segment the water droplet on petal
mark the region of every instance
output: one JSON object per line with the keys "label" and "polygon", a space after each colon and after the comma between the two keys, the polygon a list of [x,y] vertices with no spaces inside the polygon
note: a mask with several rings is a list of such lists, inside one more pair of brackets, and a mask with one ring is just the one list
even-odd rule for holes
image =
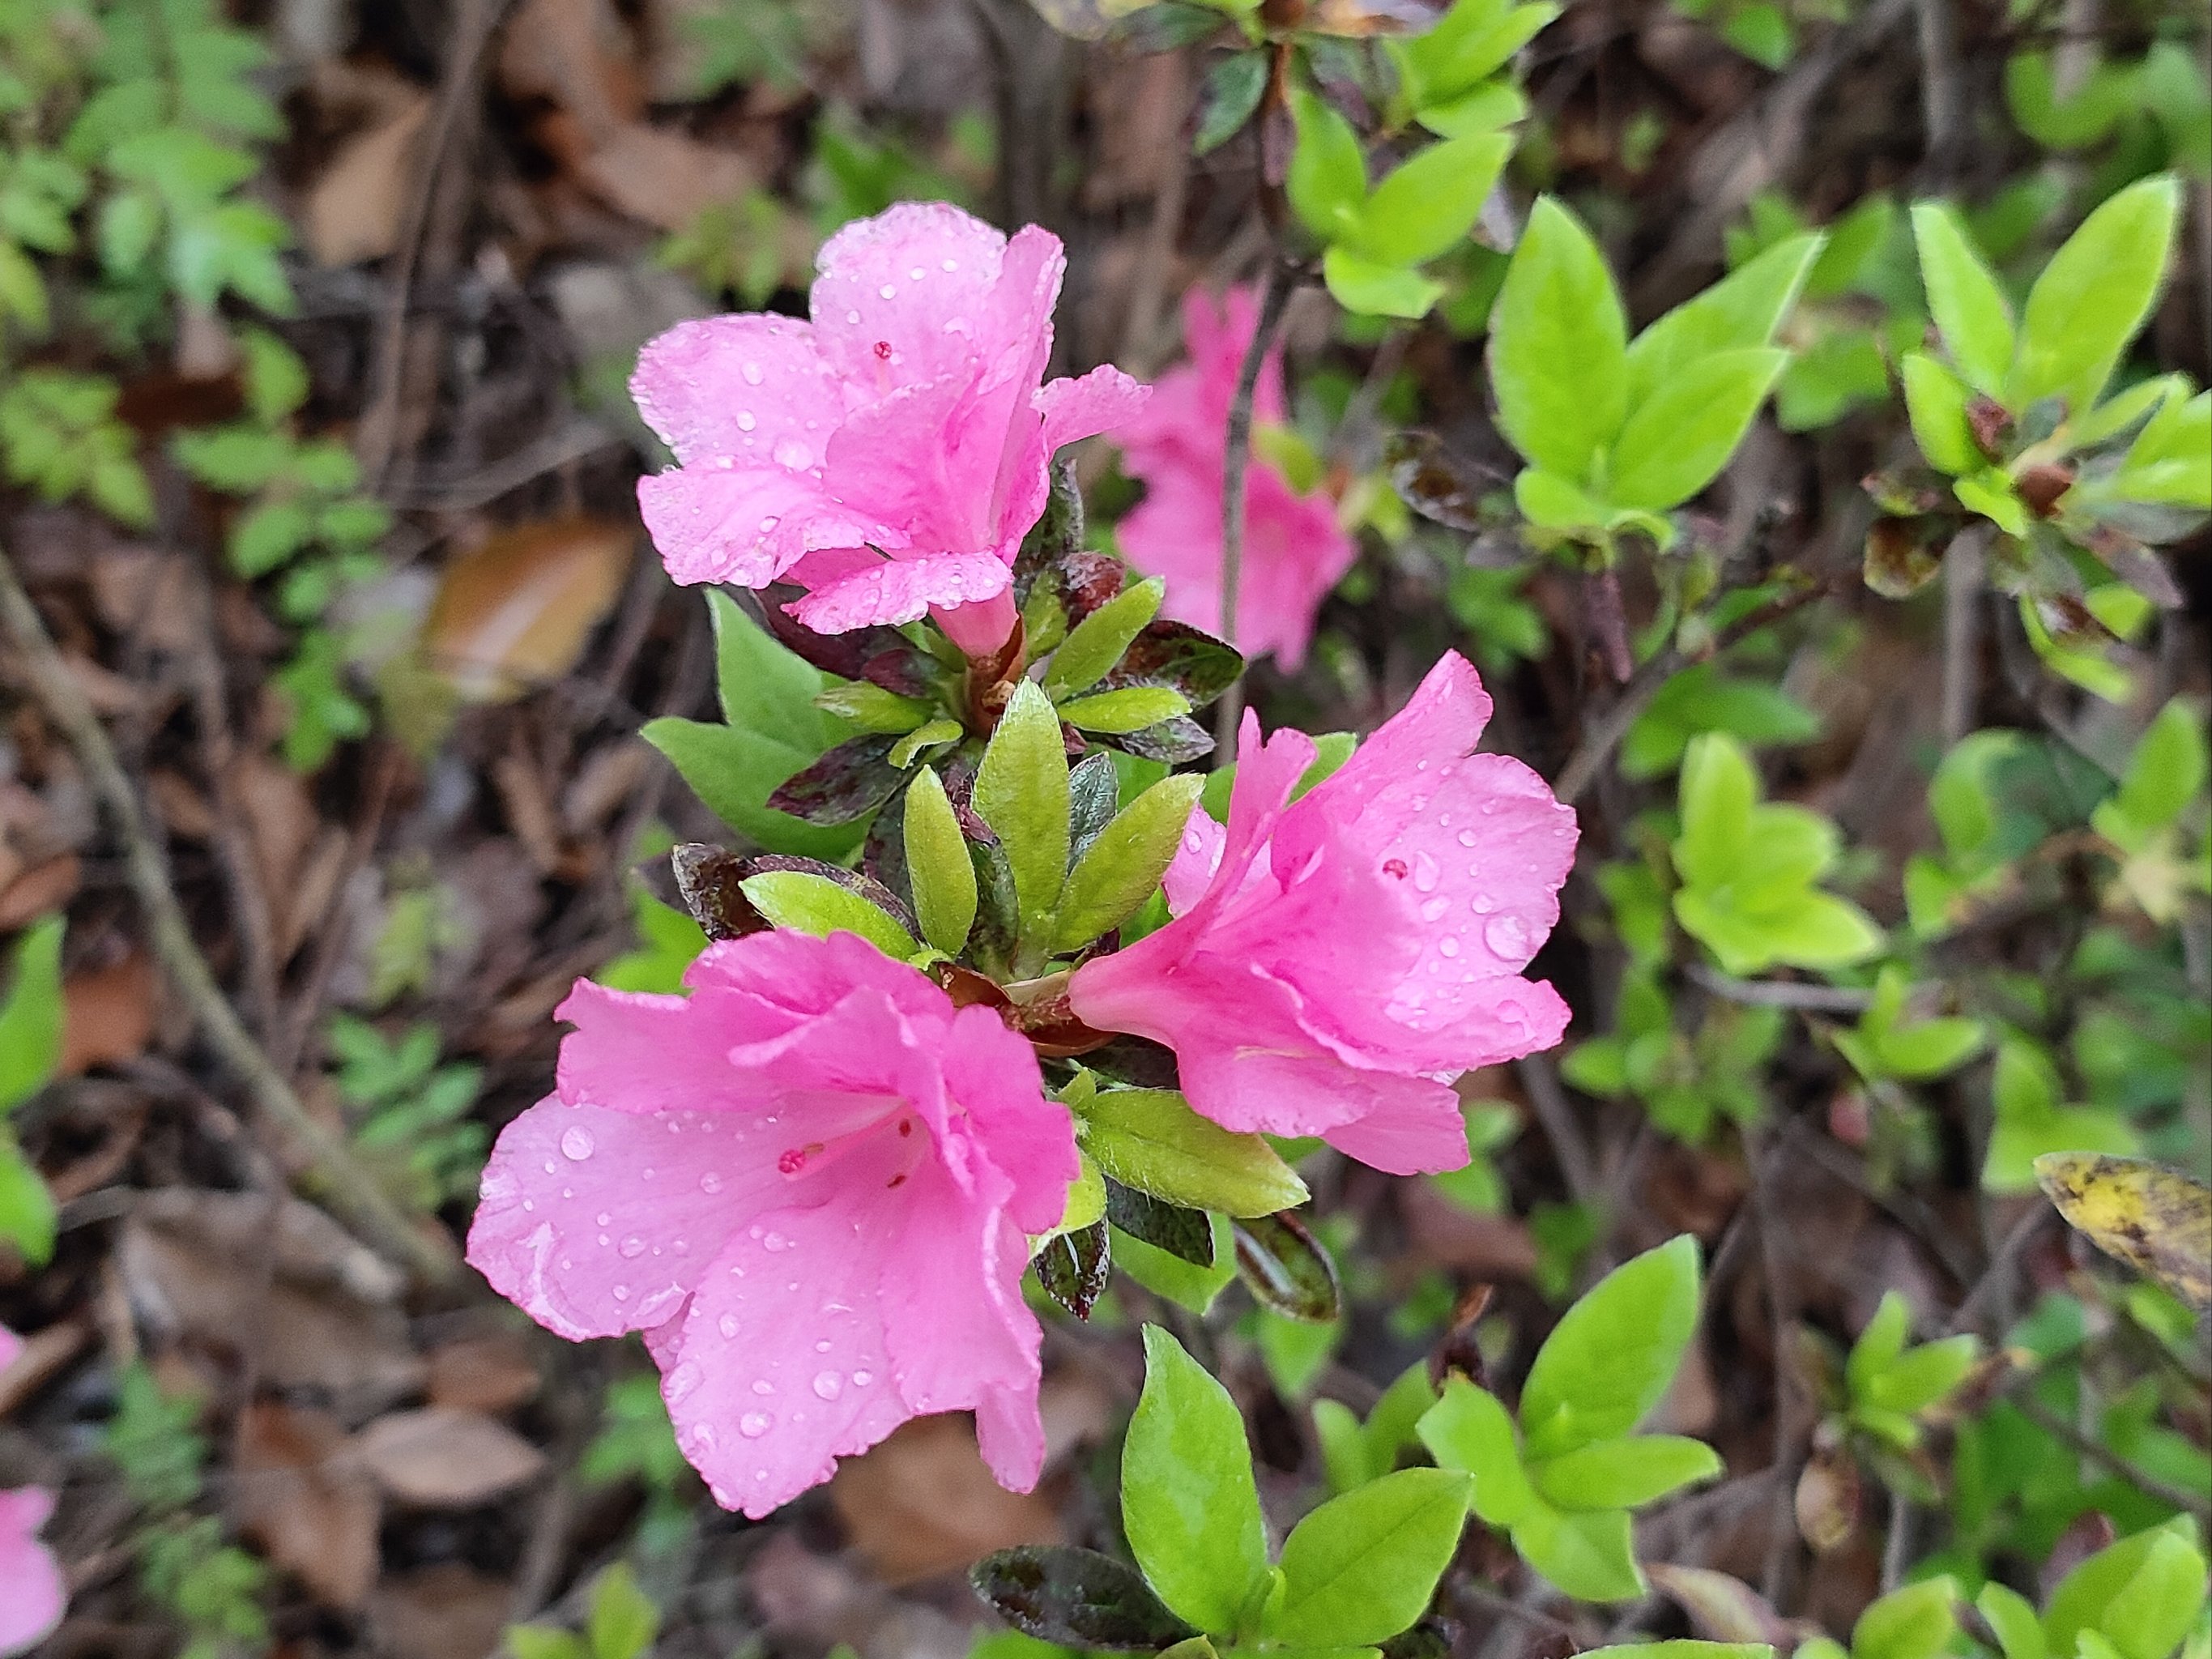
{"label": "water droplet on petal", "polygon": [[708,1171],[699,1177],[698,1184],[701,1190],[709,1194],[718,1194],[723,1186],[722,1177],[716,1172]]}
{"label": "water droplet on petal", "polygon": [[747,1413],[740,1418],[738,1425],[739,1432],[749,1439],[758,1439],[766,1434],[773,1425],[773,1418],[767,1413],[755,1412]]}
{"label": "water droplet on petal", "polygon": [[612,1294],[615,1300],[619,1303],[627,1302],[630,1294],[629,1287],[625,1285],[616,1285],[612,1289]]}
{"label": "water droplet on petal", "polygon": [[689,1438],[693,1449],[702,1454],[711,1452],[716,1444],[716,1437],[710,1425],[701,1424],[693,1426],[689,1434]]}
{"label": "water droplet on petal", "polygon": [[1448,958],[1456,957],[1460,949],[1457,939],[1448,936],[1438,941],[1437,947],[1439,954]]}
{"label": "water droplet on petal", "polygon": [[726,1340],[734,1339],[738,1333],[738,1322],[734,1316],[726,1313],[720,1316],[717,1322],[717,1328]]}
{"label": "water droplet on petal", "polygon": [[1501,914],[1491,919],[1484,927],[1484,940],[1490,949],[1500,957],[1512,958],[1519,957],[1525,950],[1528,941],[1528,933],[1524,923],[1516,916],[1508,914]]}
{"label": "water droplet on petal", "polygon": [[669,1401],[678,1402],[696,1389],[702,1379],[700,1369],[695,1364],[686,1362],[679,1364],[667,1375],[665,1391]]}
{"label": "water droplet on petal", "polygon": [[749,362],[742,365],[741,374],[748,385],[757,386],[762,384],[763,377],[763,370],[757,362]]}
{"label": "water droplet on petal", "polygon": [[1463,829],[1458,834],[1456,839],[1462,847],[1471,848],[1476,845],[1479,838],[1472,829]]}
{"label": "water droplet on petal", "polygon": [[836,1370],[825,1370],[816,1376],[811,1385],[813,1391],[817,1397],[826,1401],[837,1400],[842,1391],[844,1378]]}
{"label": "water droplet on petal", "polygon": [[816,1352],[828,1352],[832,1346],[831,1342],[826,1339],[816,1341],[815,1347]]}
{"label": "water droplet on petal", "polygon": [[1416,890],[1425,893],[1433,891],[1437,886],[1440,877],[1439,866],[1435,858],[1425,851],[1416,852],[1413,867],[1413,883]]}
{"label": "water droplet on petal", "polygon": [[763,1397],[772,1396],[775,1393],[775,1385],[765,1378],[755,1379],[751,1386],[752,1392],[756,1395]]}
{"label": "water droplet on petal", "polygon": [[1433,923],[1441,919],[1449,908],[1449,899],[1440,895],[1430,899],[1422,905],[1419,913],[1422,921]]}
{"label": "water droplet on petal", "polygon": [[738,427],[741,431],[749,433],[755,429],[757,422],[755,416],[749,410],[740,410],[736,418]]}
{"label": "water droplet on petal", "polygon": [[855,1370],[851,1380],[856,1388],[865,1388],[870,1385],[873,1380],[872,1372],[863,1369]]}
{"label": "water droplet on petal", "polygon": [[884,283],[878,289],[879,298],[888,301],[894,298],[896,291],[895,285]]}
{"label": "water droplet on petal", "polygon": [[626,1259],[635,1259],[644,1252],[646,1246],[645,1241],[638,1236],[633,1234],[624,1237],[618,1247],[619,1254]]}
{"label": "water droplet on petal", "polygon": [[787,437],[778,440],[772,448],[771,458],[778,465],[795,471],[806,469],[811,464],[811,453],[805,444],[794,437]]}
{"label": "water droplet on petal", "polygon": [[561,1153],[572,1161],[584,1161],[592,1155],[595,1143],[590,1132],[580,1126],[572,1126],[562,1133],[558,1142]]}

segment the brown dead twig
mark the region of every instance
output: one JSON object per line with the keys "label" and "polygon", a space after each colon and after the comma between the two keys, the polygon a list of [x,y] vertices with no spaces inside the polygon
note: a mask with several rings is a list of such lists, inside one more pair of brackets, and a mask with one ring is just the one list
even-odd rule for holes
{"label": "brown dead twig", "polygon": [[259,1110],[303,1151],[332,1204],[378,1246],[434,1282],[452,1278],[459,1260],[443,1235],[417,1225],[381,1188],[342,1141],[314,1117],[239,1018],[192,935],[142,805],[95,712],[71,674],[7,556],[0,551],[0,629],[21,659],[23,678],[75,753],[123,845],[126,878],[144,911],[155,956],[187,1003],[200,1030],[228,1066],[242,1079]]}

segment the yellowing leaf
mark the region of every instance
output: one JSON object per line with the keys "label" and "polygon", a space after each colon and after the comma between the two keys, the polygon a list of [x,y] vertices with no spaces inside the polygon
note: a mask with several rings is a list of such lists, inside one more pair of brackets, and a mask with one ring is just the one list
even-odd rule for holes
{"label": "yellowing leaf", "polygon": [[578,515],[516,527],[455,558],[446,569],[425,627],[427,656],[464,699],[477,702],[506,702],[574,668],[592,629],[610,611],[630,568],[635,549],[633,531],[611,520]]}
{"label": "yellowing leaf", "polygon": [[2212,1310],[2212,1188],[2149,1161],[2063,1151],[2035,1159],[2037,1179],[2066,1220],[2104,1252],[2134,1267],[2202,1311]]}

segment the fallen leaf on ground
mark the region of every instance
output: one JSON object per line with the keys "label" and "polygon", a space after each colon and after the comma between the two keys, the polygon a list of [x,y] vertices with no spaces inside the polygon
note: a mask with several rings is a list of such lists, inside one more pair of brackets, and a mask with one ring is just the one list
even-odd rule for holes
{"label": "fallen leaf on ground", "polygon": [[481,1659],[498,1652],[513,1595],[512,1586],[458,1563],[447,1562],[384,1579],[369,1599],[369,1621],[378,1650],[396,1659]]}
{"label": "fallen leaf on ground", "polygon": [[136,951],[107,965],[74,975],[64,982],[64,1024],[58,1072],[63,1076],[79,1076],[93,1067],[131,1061],[143,1053],[153,1032],[160,981],[149,957]]}
{"label": "fallen leaf on ground", "polygon": [[317,262],[328,268],[385,258],[397,248],[404,217],[415,188],[418,143],[433,104],[428,94],[410,89],[404,100],[342,145],[307,194],[304,213],[307,245]]}
{"label": "fallen leaf on ground", "polygon": [[456,1338],[440,1346],[429,1354],[426,1393],[432,1404],[498,1414],[533,1398],[542,1382],[526,1339],[514,1332],[495,1331]]}
{"label": "fallen leaf on ground", "polygon": [[432,664],[447,675],[459,695],[472,701],[503,702],[567,672],[577,661],[593,628],[605,617],[617,595],[635,556],[634,530],[613,520],[578,515],[509,529],[455,558],[446,569],[427,623],[425,643]]}
{"label": "fallen leaf on ground", "polygon": [[480,1413],[448,1407],[432,1407],[387,1414],[368,1425],[355,1440],[355,1456],[392,1498],[418,1507],[441,1509],[469,1508],[530,1481],[544,1468],[544,1455],[510,1430]]}
{"label": "fallen leaf on ground", "polygon": [[2189,1176],[2146,1160],[2069,1152],[2046,1154],[2035,1160],[2037,1179],[2066,1221],[2104,1252],[2133,1267],[2203,1312],[2212,1310],[2212,1188]]}
{"label": "fallen leaf on ground", "polygon": [[258,1541],[274,1564],[289,1569],[326,1605],[351,1609],[362,1604],[375,1580],[379,1565],[378,1528],[382,1506],[373,1482],[344,1458],[344,1427],[326,1413],[268,1401],[250,1404],[240,1415],[234,1450],[233,1505],[241,1528]]}
{"label": "fallen leaf on ground", "polygon": [[1053,1502],[1035,1493],[1016,1495],[1000,1487],[980,1457],[972,1425],[965,1417],[947,1414],[913,1419],[871,1451],[842,1464],[830,1486],[830,1496],[854,1544],[886,1583],[897,1584],[965,1567],[983,1554],[1018,1544],[1061,1542],[1061,1530]]}

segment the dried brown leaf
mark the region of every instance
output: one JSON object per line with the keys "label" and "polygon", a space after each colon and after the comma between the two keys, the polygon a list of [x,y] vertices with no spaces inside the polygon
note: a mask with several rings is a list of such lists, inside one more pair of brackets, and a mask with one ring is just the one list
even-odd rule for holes
{"label": "dried brown leaf", "polygon": [[482,1413],[450,1407],[434,1406],[387,1414],[368,1425],[354,1441],[354,1456],[392,1498],[406,1504],[433,1510],[472,1507],[530,1481],[544,1468],[544,1454],[507,1428]]}
{"label": "dried brown leaf", "polygon": [[569,671],[578,659],[591,633],[611,607],[635,557],[634,532],[629,526],[586,515],[575,515],[512,528],[455,558],[445,570],[426,625],[425,643],[432,664],[447,675],[459,695],[473,701],[505,702]]}
{"label": "dried brown leaf", "polygon": [[415,190],[419,143],[433,104],[428,94],[410,88],[404,100],[342,144],[307,194],[303,215],[307,244],[318,264],[336,267],[384,258],[397,247],[406,209]]}
{"label": "dried brown leaf", "polygon": [[273,1563],[293,1571],[319,1600],[330,1606],[350,1609],[361,1606],[375,1581],[379,1565],[378,1531],[382,1506],[373,1482],[344,1458],[344,1427],[329,1414],[269,1401],[250,1403],[239,1417],[234,1447],[232,1502],[240,1528],[258,1541]]}
{"label": "dried brown leaf", "polygon": [[963,1419],[947,1415],[912,1419],[872,1451],[841,1465],[829,1492],[853,1543],[888,1583],[902,1583],[964,1567],[985,1553],[1018,1544],[1061,1542],[1062,1534],[1054,1504],[1036,1494],[1014,1494],[1000,1489],[981,1461],[971,1425]]}
{"label": "dried brown leaf", "polygon": [[149,957],[136,951],[107,965],[71,976],[64,985],[65,1014],[59,1074],[77,1077],[94,1067],[133,1060],[145,1051],[153,1033],[160,982]]}

